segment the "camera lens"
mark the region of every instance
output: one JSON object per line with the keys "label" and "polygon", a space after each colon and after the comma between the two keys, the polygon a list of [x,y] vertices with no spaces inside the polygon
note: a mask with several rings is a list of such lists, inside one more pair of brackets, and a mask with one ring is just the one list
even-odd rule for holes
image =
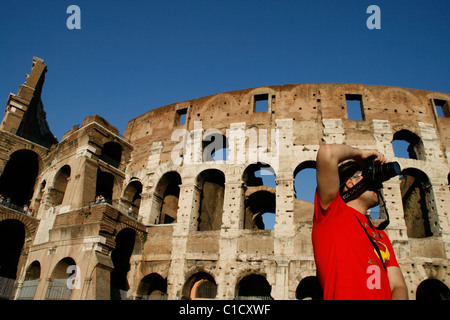
{"label": "camera lens", "polygon": [[401,170],[400,166],[398,162],[391,162],[383,164],[379,168],[379,172],[376,173],[377,179],[377,180],[386,181],[390,179],[395,176],[399,175],[401,171]]}

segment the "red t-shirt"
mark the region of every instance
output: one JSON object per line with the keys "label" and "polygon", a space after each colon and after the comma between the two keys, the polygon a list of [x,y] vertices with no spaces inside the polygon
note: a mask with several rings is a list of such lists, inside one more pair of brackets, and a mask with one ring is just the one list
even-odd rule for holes
{"label": "red t-shirt", "polygon": [[318,276],[326,300],[336,299],[353,300],[374,300],[378,299],[387,300],[391,299],[391,292],[387,272],[380,259],[375,249],[362,228],[360,222],[364,225],[367,231],[379,248],[384,260],[386,267],[398,266],[392,246],[385,232],[374,229],[367,217],[349,206],[344,202],[339,193],[326,210],[323,210],[319,203],[318,193],[316,191],[312,236],[313,247]]}

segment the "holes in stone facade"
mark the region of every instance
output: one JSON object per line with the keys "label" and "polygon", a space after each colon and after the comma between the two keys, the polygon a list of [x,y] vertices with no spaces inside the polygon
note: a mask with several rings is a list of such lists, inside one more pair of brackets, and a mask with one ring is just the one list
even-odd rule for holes
{"label": "holes in stone facade", "polygon": [[[176,110],[175,122],[175,126],[179,126],[184,125],[186,124],[187,116],[187,108],[183,108],[183,109]],[[199,114],[198,115],[199,117]]]}
{"label": "holes in stone facade", "polygon": [[425,156],[424,147],[422,141],[420,137],[414,133],[408,130],[400,130],[393,135],[393,139],[392,143],[394,151],[395,156],[402,158],[407,158],[419,160],[425,160]]}
{"label": "holes in stone facade", "polygon": [[28,268],[26,272],[24,282],[23,282],[18,295],[17,300],[33,300],[34,298],[41,273],[41,268],[40,264],[37,260],[32,262]]}
{"label": "holes in stone facade", "polygon": [[206,300],[215,299],[217,294],[217,286],[215,281],[213,277],[209,274],[205,272],[200,272],[191,276],[186,282],[183,288],[183,297],[192,300]]}
{"label": "holes in stone facade", "polygon": [[130,269],[130,258],[135,246],[135,241],[136,233],[133,229],[127,228],[120,231],[115,238],[115,249],[110,253],[114,268],[111,272],[110,277],[110,291],[112,300],[121,300],[126,298],[126,294],[130,287],[127,278],[127,274]]}
{"label": "holes in stone facade", "polygon": [[401,183],[400,185],[404,212],[404,217],[407,228],[408,237],[413,238],[422,238],[440,235],[440,228],[432,186],[430,181],[426,174],[418,169],[409,168],[402,171],[402,175],[400,179]]}
{"label": "holes in stone facade", "polygon": [[159,181],[155,190],[154,197],[157,201],[158,205],[158,214],[157,223],[164,224],[172,223],[176,222],[177,216],[180,188],[181,183],[181,179],[180,175],[176,172],[172,171],[164,174]]}
{"label": "holes in stone facade", "polygon": [[115,142],[106,142],[103,147],[99,158],[109,164],[116,168],[118,168],[120,164],[122,153],[122,148],[120,144]]}
{"label": "holes in stone facade", "polygon": [[276,177],[273,169],[270,165],[259,162],[250,165],[244,170],[243,179],[245,190],[245,204],[243,225],[244,229],[263,230],[270,230],[274,228],[276,215]]}
{"label": "holes in stone facade", "polygon": [[[10,219],[1,221],[0,222],[0,280],[5,278],[10,279],[16,279],[17,268],[25,240],[25,227],[21,221]],[[2,292],[2,286],[6,281],[0,281],[0,295]]]}
{"label": "holes in stone facade", "polygon": [[314,276],[309,276],[302,279],[297,287],[296,292],[296,298],[300,300],[322,300],[323,298],[323,292],[321,286],[319,282],[318,277]]}
{"label": "holes in stone facade", "polygon": [[346,102],[348,120],[355,120],[360,121],[365,120],[364,110],[363,105],[362,99],[362,95],[358,94],[345,94]]}
{"label": "holes in stone facade", "polygon": [[34,188],[39,169],[39,160],[37,155],[35,152],[28,150],[20,150],[11,154],[9,159],[0,178],[0,193],[6,201],[10,197],[10,203],[19,206],[28,205],[34,193]]}
{"label": "holes in stone facade", "polygon": [[450,113],[449,102],[445,100],[436,99],[432,99],[438,115],[440,117],[446,117],[446,118],[450,117]]}
{"label": "holes in stone facade", "polygon": [[68,268],[72,266],[76,266],[75,262],[71,257],[66,257],[58,262],[53,271],[51,275],[51,278],[47,293],[46,300],[68,300],[71,298],[73,287],[67,285],[68,278],[75,275],[67,273]]}
{"label": "holes in stone facade", "polygon": [[111,173],[107,172],[103,172],[99,168],[97,172],[96,193],[96,199],[101,196],[105,200],[99,202],[105,202],[112,203],[113,190],[114,182],[114,177]]}
{"label": "holes in stone facade", "polygon": [[256,94],[258,95],[254,95],[254,112],[268,112],[269,108],[269,95],[267,94]]}
{"label": "holes in stone facade", "polygon": [[122,201],[128,209],[128,214],[135,217],[138,215],[141,201],[142,185],[141,181],[135,180],[134,180],[129,183],[125,189]]}
{"label": "holes in stone facade", "polygon": [[416,300],[450,300],[450,289],[442,282],[436,279],[428,279],[421,282],[417,288],[416,295]]}
{"label": "holes in stone facade", "polygon": [[297,166],[294,172],[294,184],[295,198],[299,199],[313,203],[314,201],[315,191],[317,183],[316,182],[316,161],[306,161]]}
{"label": "holes in stone facade", "polygon": [[276,210],[275,205],[276,201],[274,193],[267,191],[258,191],[253,193],[246,198],[245,205],[245,213],[244,228],[247,229],[264,230],[268,230],[273,229],[275,220],[275,212]]}
{"label": "holes in stone facade", "polygon": [[50,196],[52,200],[53,205],[56,206],[61,205],[63,202],[64,197],[68,182],[70,178],[71,173],[71,169],[69,165],[65,165],[59,170],[55,176],[55,181],[54,179],[53,187],[50,192]]}
{"label": "holes in stone facade", "polygon": [[245,277],[238,282],[236,289],[236,300],[272,300],[271,293],[271,286],[268,282],[265,276],[256,274],[252,274]]}
{"label": "holes in stone facade", "polygon": [[167,279],[165,279],[160,275],[156,273],[152,273],[144,277],[140,282],[137,291],[136,300],[167,300]]}
{"label": "holes in stone facade", "polygon": [[223,209],[225,185],[225,175],[221,171],[214,169],[209,169],[201,172],[197,177],[196,183],[197,189],[197,194],[194,200],[198,203],[197,231],[205,231],[220,230],[222,222]]}
{"label": "holes in stone facade", "polygon": [[206,131],[205,136],[202,142],[202,151],[203,161],[207,162],[210,161],[226,161],[228,157],[228,139],[222,134],[217,132],[208,134]]}

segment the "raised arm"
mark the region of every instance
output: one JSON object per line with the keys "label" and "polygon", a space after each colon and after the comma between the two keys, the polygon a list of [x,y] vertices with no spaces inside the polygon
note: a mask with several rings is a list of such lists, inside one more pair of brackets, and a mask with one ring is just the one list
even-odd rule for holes
{"label": "raised arm", "polygon": [[369,150],[359,149],[339,144],[328,144],[320,147],[319,151],[318,151],[316,160],[318,193],[320,200],[320,204],[324,210],[326,209],[336,196],[338,194],[340,185],[339,178],[338,165],[345,160],[355,160],[362,163],[371,156],[377,156],[376,161],[383,163],[385,162],[384,155],[375,150]]}

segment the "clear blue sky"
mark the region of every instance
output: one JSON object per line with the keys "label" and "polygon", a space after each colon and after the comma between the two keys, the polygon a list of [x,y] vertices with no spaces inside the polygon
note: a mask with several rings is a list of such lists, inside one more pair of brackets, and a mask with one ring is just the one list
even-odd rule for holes
{"label": "clear blue sky", "polygon": [[[397,86],[450,93],[450,23],[448,18],[450,0],[407,1],[391,0],[308,1],[296,0],[203,0],[125,1],[109,0],[3,1],[0,6],[0,71],[0,98],[6,103],[9,92],[16,93],[30,69],[33,55],[42,58],[49,67],[42,97],[51,130],[59,140],[74,124],[80,124],[87,115],[99,114],[124,133],[128,121],[152,109],[175,102],[188,100],[217,93],[259,86],[300,83],[334,82]],[[366,27],[367,9],[373,3],[381,8],[381,30],[370,30]],[[66,26],[68,5],[77,4],[81,10],[81,30],[69,30]],[[309,188],[310,194],[307,198],[311,201],[314,188]]]}
{"label": "clear blue sky", "polygon": [[[9,92],[16,92],[30,70],[32,57],[37,56],[44,59],[48,69],[42,98],[50,127],[58,139],[75,124],[80,124],[87,115],[98,114],[103,116],[123,133],[129,120],[151,109],[175,102],[187,100],[222,92],[259,86],[297,83],[336,82],[399,86],[445,92],[450,92],[449,76],[450,24],[448,17],[450,1],[396,1],[362,0],[348,1],[254,0],[112,1],[77,1],[24,1],[2,1],[0,13],[0,69],[0,94],[5,104]],[[67,6],[77,4],[81,10],[81,30],[69,30],[66,26]],[[367,6],[377,4],[381,10],[381,30],[369,30],[366,26]]]}

